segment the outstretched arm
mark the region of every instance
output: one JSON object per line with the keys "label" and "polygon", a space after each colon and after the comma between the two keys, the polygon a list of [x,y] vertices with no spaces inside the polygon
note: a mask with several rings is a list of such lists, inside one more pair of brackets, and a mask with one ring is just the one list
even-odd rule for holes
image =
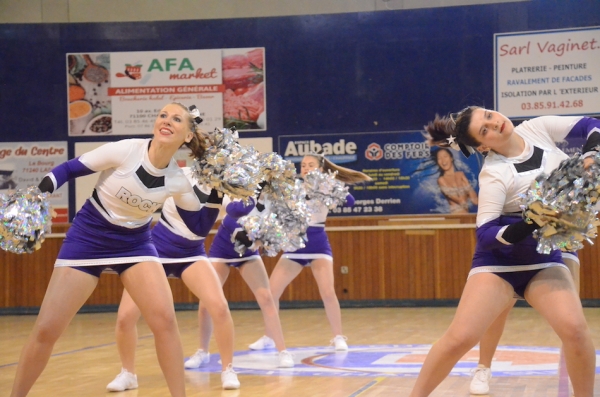
{"label": "outstretched arm", "polygon": [[92,174],[96,172],[86,166],[81,162],[79,157],[76,158],[63,163],[54,168],[50,173],[46,174],[38,186],[42,192],[47,192],[51,193],[55,191],[65,183],[70,180],[78,177]]}
{"label": "outstretched arm", "polygon": [[52,193],[69,180],[82,176],[89,175],[110,168],[116,167],[128,158],[134,146],[129,139],[105,144],[78,157],[61,164],[56,167],[42,179],[39,185],[40,191]]}

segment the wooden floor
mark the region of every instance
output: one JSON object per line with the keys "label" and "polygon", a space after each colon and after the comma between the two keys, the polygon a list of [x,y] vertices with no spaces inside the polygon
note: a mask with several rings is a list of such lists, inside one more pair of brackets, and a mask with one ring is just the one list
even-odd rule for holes
{"label": "wooden floor", "polygon": [[[144,322],[140,321],[140,336],[137,358],[139,389],[121,393],[107,393],[104,388],[120,370],[113,334],[116,313],[79,314],[56,345],[50,362],[28,396],[34,397],[65,396],[164,397],[169,395],[156,359],[152,336]],[[221,391],[219,374],[186,371],[188,396],[281,396],[290,397],[301,396],[346,397],[407,396],[414,382],[415,377],[311,376],[263,376],[240,374],[241,391]],[[350,346],[405,344],[432,344],[440,337],[452,319],[455,308],[366,308],[368,309],[343,309],[344,328]],[[0,397],[9,395],[20,351],[35,319],[32,315],[18,316],[0,316]],[[323,309],[288,309],[281,312],[287,346],[292,349],[313,346],[328,346],[330,336]],[[560,347],[559,340],[543,320],[530,308],[515,308],[511,314],[501,345],[520,346]],[[491,379],[492,396],[563,397],[557,375],[552,376],[496,377]],[[233,312],[236,329],[236,351],[247,350],[247,345],[263,334],[262,318],[258,310],[239,310]],[[197,348],[196,311],[181,311],[177,313],[185,354],[190,356]],[[468,376],[448,377],[431,396],[468,396]],[[586,308],[585,312],[594,335],[596,348],[600,349],[600,308]],[[600,380],[596,379],[596,396],[600,396]],[[211,351],[216,351],[213,341]]]}

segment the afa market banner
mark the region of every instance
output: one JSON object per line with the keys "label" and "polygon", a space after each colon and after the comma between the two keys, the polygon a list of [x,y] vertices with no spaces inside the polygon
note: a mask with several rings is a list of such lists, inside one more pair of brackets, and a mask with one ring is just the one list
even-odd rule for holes
{"label": "afa market banner", "polygon": [[396,131],[398,132],[353,133],[318,135],[283,135],[278,138],[279,152],[284,158],[295,163],[300,163],[304,155],[314,152],[321,152],[330,160],[336,164],[363,172],[371,176],[373,182],[351,186],[348,191],[357,199],[354,207],[342,207],[334,209],[331,214],[348,216],[371,215],[473,213],[477,211],[477,178],[483,159],[480,155],[474,155],[467,159],[459,152],[451,149],[429,148],[421,131]]}
{"label": "afa market banner", "polygon": [[[67,142],[2,142],[0,149],[0,194],[10,194],[19,189],[25,189],[31,186],[38,186],[44,176],[56,166],[68,160]],[[52,223],[68,223],[68,184],[66,184],[50,195],[49,200],[57,216],[52,219]]]}
{"label": "afa market banner", "polygon": [[600,26],[581,29],[555,30],[519,33],[495,34],[495,109],[508,117],[521,119],[544,115],[591,115],[600,114]]}
{"label": "afa market banner", "polygon": [[67,74],[69,132],[70,136],[91,137],[110,134],[115,135],[134,135],[149,134],[160,109],[169,102],[179,102],[187,106],[194,104],[199,108],[203,120],[202,127],[209,131],[215,128],[236,127],[239,131],[266,130],[266,110],[264,48],[135,52],[66,54]]}

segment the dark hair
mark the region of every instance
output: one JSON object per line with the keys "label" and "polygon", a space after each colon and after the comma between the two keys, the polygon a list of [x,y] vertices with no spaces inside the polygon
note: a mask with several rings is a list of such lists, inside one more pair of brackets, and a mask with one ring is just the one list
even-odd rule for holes
{"label": "dark hair", "polygon": [[199,128],[190,112],[189,108],[182,104],[178,102],[173,102],[171,103],[179,106],[185,110],[188,118],[189,127],[193,134],[192,140],[188,143],[186,142],[183,144],[191,150],[190,158],[191,157],[199,159],[203,157],[207,147],[206,145],[206,141],[203,136],[204,131]]}
{"label": "dark hair", "polygon": [[456,168],[455,164],[454,163],[454,157],[452,152],[453,151],[446,147],[440,147],[439,149],[432,152],[431,155],[433,158],[439,170],[440,175],[443,176],[445,171],[439,166],[438,160],[439,153],[443,151],[447,153],[451,158],[453,166]]}
{"label": "dark hair", "polygon": [[439,174],[439,176],[443,176],[444,172],[441,168],[438,163],[438,156],[441,151],[447,152],[451,157],[454,168],[457,169],[456,162],[453,152],[450,148],[446,147],[438,147],[438,148],[430,150],[430,156],[421,161],[416,169],[411,172],[411,176],[427,177]]}
{"label": "dark hair", "polygon": [[449,137],[453,136],[459,145],[462,152],[468,157],[468,153],[464,151],[470,152],[466,146],[477,148],[480,144],[473,136],[469,134],[469,128],[473,111],[480,108],[479,106],[470,106],[457,113],[442,117],[436,114],[435,119],[427,124],[424,128],[428,135],[428,143],[433,146],[450,147]]}
{"label": "dark hair", "polygon": [[361,172],[350,169],[345,167],[339,166],[328,160],[324,155],[315,153],[310,153],[305,156],[316,158],[319,164],[319,168],[322,168],[325,173],[329,171],[333,172],[337,171],[336,179],[340,180],[346,184],[350,185],[362,182],[367,182],[372,180],[372,178],[365,174]]}

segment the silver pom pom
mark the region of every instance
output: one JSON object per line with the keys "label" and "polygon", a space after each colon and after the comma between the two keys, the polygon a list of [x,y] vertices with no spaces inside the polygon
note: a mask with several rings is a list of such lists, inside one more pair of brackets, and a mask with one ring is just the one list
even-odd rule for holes
{"label": "silver pom pom", "polygon": [[597,211],[593,208],[597,202],[600,190],[600,156],[596,155],[594,162],[588,169],[584,169],[583,162],[580,154],[576,154],[572,157],[565,160],[549,175],[541,174],[534,180],[525,196],[522,204],[523,216],[528,222],[534,221],[542,227],[533,233],[538,240],[537,252],[547,254],[556,249],[564,251],[575,251],[583,248],[583,240],[593,244],[592,239],[596,237],[598,224]]}
{"label": "silver pom pom", "polygon": [[[264,187],[261,197],[263,197],[265,207],[262,212],[240,218],[238,222],[247,233],[249,239],[262,245],[264,253],[268,256],[276,256],[279,251],[294,251],[305,247],[307,226],[310,219],[310,214],[306,202],[306,193],[302,181],[288,178],[271,179],[271,183]],[[236,251],[242,254],[247,247],[236,244]]]}
{"label": "silver pom pom", "polygon": [[221,130],[217,129],[209,135],[208,140],[211,144],[207,149],[203,158],[195,160],[192,166],[192,172],[197,180],[233,198],[247,199],[254,195],[261,180],[258,157],[258,153],[253,147],[239,145],[237,131],[225,128]]}
{"label": "silver pom pom", "polygon": [[336,179],[337,172],[332,172],[324,173],[314,169],[305,176],[305,186],[307,194],[310,199],[309,202],[309,206],[325,205],[330,210],[342,205],[346,202],[346,198],[348,194],[348,187],[342,182]]}
{"label": "silver pom pom", "polygon": [[274,152],[267,153],[259,154],[260,170],[261,175],[265,181],[270,182],[274,180],[293,180],[296,175],[296,169],[293,163],[287,160],[285,160],[278,154]]}
{"label": "silver pom pom", "polygon": [[52,211],[46,193],[42,193],[37,186],[33,186],[26,189],[20,189],[10,195],[0,195],[0,247],[6,251],[19,254],[26,253],[31,253],[40,248],[42,243],[45,239],[45,234],[50,232]]}

